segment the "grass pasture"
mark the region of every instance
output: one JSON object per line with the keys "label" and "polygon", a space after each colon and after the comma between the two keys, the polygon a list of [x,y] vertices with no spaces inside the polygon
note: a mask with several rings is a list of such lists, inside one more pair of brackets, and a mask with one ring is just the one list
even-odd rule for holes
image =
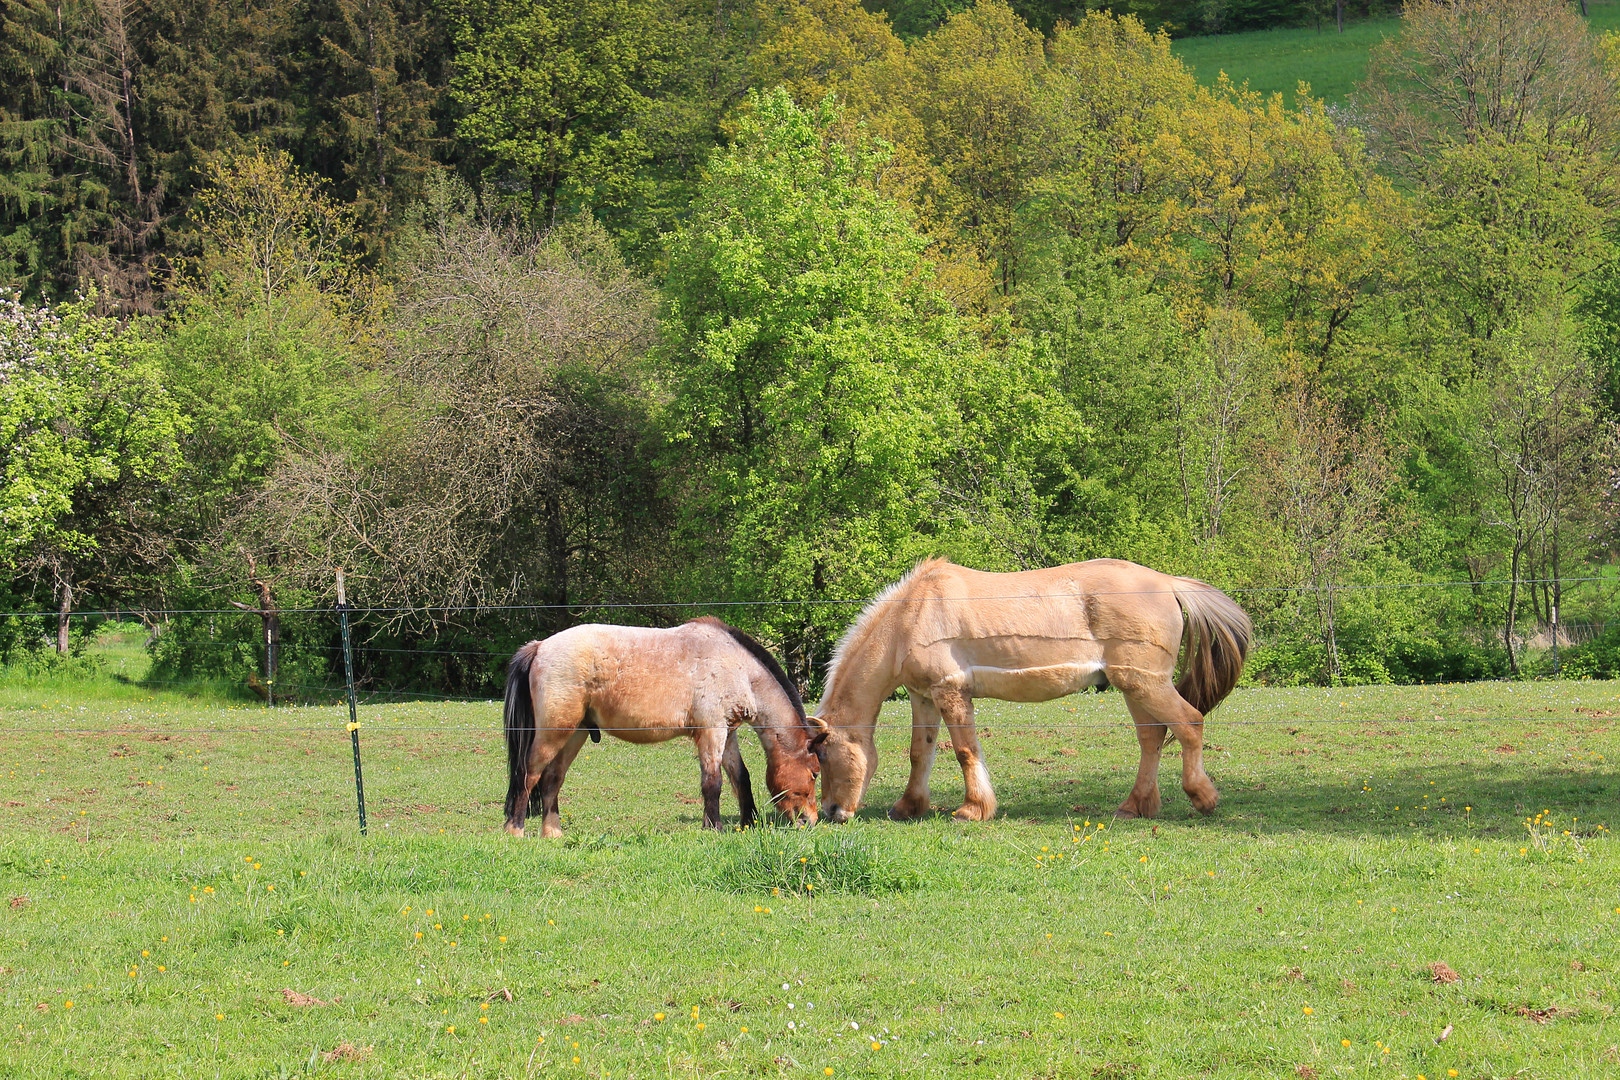
{"label": "grass pasture", "polygon": [[[336,706],[263,710],[153,694],[107,699],[48,687],[0,689],[0,977],[6,1077],[1019,1077],[1558,1077],[1620,1075],[1616,945],[1620,924],[1616,683],[1238,691],[1211,723],[1210,769],[1224,797],[1214,818],[1193,815],[1166,759],[1166,810],[1158,822],[1108,820],[1134,773],[1135,745],[1117,694],[1086,695],[1050,705],[979,704],[1002,816],[987,824],[882,819],[905,779],[905,728],[885,727],[871,810],[847,827],[701,834],[695,763],[686,747],[587,746],[564,790],[565,841],[510,841],[497,833],[504,775],[495,704],[376,705],[362,715],[371,836],[356,836],[347,716]],[[942,754],[935,802],[954,807],[961,780]],[[760,752],[744,746],[759,786]]]}

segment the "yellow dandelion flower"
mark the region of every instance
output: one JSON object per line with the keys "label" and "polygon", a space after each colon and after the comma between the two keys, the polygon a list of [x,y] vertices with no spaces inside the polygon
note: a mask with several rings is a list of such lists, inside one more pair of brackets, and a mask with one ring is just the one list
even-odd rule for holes
{"label": "yellow dandelion flower", "polygon": [[485,1002],[480,1005],[481,1010],[487,1011],[490,1008],[489,1003]]}
{"label": "yellow dandelion flower", "polygon": [[64,1009],[72,1009],[74,1006],[74,1002],[71,1000],[66,1000],[64,1003]]}
{"label": "yellow dandelion flower", "polygon": [[1309,1006],[1305,1006],[1303,1009],[1303,1013],[1306,1015],[1313,1015],[1313,1009]]}
{"label": "yellow dandelion flower", "polygon": [[1348,1039],[1341,1039],[1341,1045],[1346,1048],[1350,1048],[1352,1042]]}
{"label": "yellow dandelion flower", "polygon": [[740,1028],[740,1033],[744,1034],[748,1033],[749,1029],[745,1026]]}
{"label": "yellow dandelion flower", "polygon": [[415,934],[415,938],[419,940],[423,937],[423,932],[417,931]]}
{"label": "yellow dandelion flower", "polygon": [[497,940],[501,943],[507,943],[507,936],[500,936]]}
{"label": "yellow dandelion flower", "polygon": [[1061,1019],[1065,1018],[1065,1014],[1061,1012],[1054,1012],[1054,1018]]}
{"label": "yellow dandelion flower", "polygon": [[161,973],[166,972],[166,967],[160,964],[157,969]]}
{"label": "yellow dandelion flower", "polygon": [[216,1013],[215,1017],[216,1021],[223,1021],[224,1017],[222,1013]]}
{"label": "yellow dandelion flower", "polygon": [[660,1012],[656,1012],[653,1017],[655,1021],[660,1022],[664,1021],[666,1017],[664,1013]]}
{"label": "yellow dandelion flower", "polygon": [[824,1070],[824,1074],[828,1076],[832,1076],[834,1072],[833,1067],[826,1067]]}
{"label": "yellow dandelion flower", "polygon": [[579,1064],[582,1059],[578,1056],[574,1056],[571,1061],[575,1064]]}
{"label": "yellow dandelion flower", "polygon": [[875,1051],[881,1049],[881,1044],[875,1041],[870,1044],[872,1050]]}
{"label": "yellow dandelion flower", "polygon": [[702,1031],[706,1029],[706,1024],[701,1022],[696,1025],[697,1030]]}
{"label": "yellow dandelion flower", "polygon": [[488,1024],[488,1016],[481,1016],[478,1022]]}
{"label": "yellow dandelion flower", "polygon": [[447,1033],[454,1034],[455,1030],[455,1026],[450,1024],[447,1028]]}

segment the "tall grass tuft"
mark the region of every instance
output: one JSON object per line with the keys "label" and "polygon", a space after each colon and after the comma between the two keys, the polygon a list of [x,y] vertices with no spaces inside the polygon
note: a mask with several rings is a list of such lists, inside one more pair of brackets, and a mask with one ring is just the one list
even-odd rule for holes
{"label": "tall grass tuft", "polygon": [[891,895],[915,889],[921,884],[921,875],[903,863],[892,851],[885,851],[859,826],[842,826],[837,829],[757,828],[728,837],[728,850],[719,858],[711,883],[724,891],[745,894],[812,896],[837,893],[855,895]]}

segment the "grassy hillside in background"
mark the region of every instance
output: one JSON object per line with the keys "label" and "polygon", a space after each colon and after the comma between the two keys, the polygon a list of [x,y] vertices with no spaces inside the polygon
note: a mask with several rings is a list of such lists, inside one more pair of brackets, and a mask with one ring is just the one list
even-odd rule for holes
{"label": "grassy hillside in background", "polygon": [[[1399,31],[1399,18],[1353,22],[1341,36],[1326,21],[1321,32],[1310,27],[1188,38],[1173,43],[1172,51],[1193,69],[1200,82],[1211,86],[1223,71],[1237,84],[1247,81],[1251,88],[1266,94],[1281,92],[1292,106],[1299,81],[1309,83],[1312,94],[1334,105],[1344,105],[1365,75],[1368,53],[1380,40]],[[1589,4],[1589,19],[1595,31],[1620,31],[1620,1],[1600,0]]]}

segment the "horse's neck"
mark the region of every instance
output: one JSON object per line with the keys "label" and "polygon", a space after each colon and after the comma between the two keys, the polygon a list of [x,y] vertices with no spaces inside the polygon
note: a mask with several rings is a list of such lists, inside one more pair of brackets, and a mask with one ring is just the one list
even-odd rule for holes
{"label": "horse's neck", "polygon": [[862,726],[874,723],[882,704],[898,684],[898,675],[891,670],[889,641],[881,626],[873,626],[857,641],[852,641],[838,665],[833,682],[828,687],[818,710],[821,716],[841,726]]}

